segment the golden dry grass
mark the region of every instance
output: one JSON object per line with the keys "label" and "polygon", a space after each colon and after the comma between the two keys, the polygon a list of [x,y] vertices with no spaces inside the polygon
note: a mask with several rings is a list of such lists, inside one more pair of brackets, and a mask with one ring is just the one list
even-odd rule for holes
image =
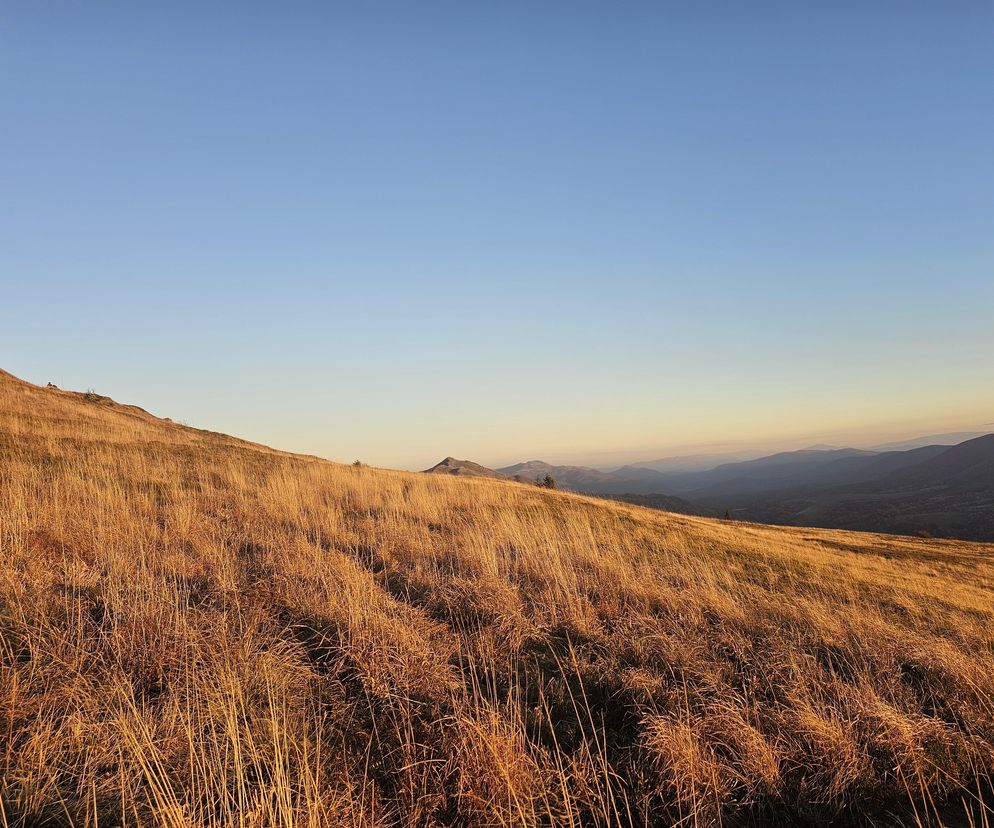
{"label": "golden dry grass", "polygon": [[0,825],[33,824],[205,826],[571,825],[898,824],[989,824],[985,807],[994,761],[994,546],[730,523],[673,515],[510,483],[354,468],[286,454],[173,424],[108,402],[0,376]]}

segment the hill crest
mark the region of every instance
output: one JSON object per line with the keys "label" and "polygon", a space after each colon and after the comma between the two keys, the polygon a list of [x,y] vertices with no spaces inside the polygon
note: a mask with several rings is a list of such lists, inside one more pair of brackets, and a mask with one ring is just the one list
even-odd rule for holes
{"label": "hill crest", "polygon": [[492,469],[468,460],[462,460],[449,456],[423,472],[427,474],[442,474],[458,476],[467,476],[500,479],[506,479],[506,475]]}

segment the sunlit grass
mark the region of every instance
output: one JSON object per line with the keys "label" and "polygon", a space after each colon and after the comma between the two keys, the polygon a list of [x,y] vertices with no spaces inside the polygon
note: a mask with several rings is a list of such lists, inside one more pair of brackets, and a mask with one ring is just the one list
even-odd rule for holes
{"label": "sunlit grass", "polygon": [[780,821],[988,825],[994,730],[994,546],[819,530],[774,528],[672,515],[504,482],[397,473],[296,457],[162,421],[100,401],[0,377],[0,824],[147,825],[177,826],[767,824]]}

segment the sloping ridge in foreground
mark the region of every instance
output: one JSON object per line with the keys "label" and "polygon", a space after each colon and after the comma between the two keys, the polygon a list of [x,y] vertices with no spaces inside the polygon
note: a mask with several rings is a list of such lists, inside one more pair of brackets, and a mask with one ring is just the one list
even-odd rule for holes
{"label": "sloping ridge in foreground", "polygon": [[170,423],[86,396],[36,387],[0,374],[0,803],[10,824],[286,825],[741,824],[936,822],[961,825],[968,811],[978,825],[994,757],[994,569],[991,546],[818,530],[764,527],[673,515],[500,481],[355,468],[281,453]]}

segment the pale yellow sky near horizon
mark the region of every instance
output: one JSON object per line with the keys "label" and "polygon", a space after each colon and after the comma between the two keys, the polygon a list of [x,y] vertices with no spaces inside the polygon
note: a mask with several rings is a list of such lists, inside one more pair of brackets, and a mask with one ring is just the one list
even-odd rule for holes
{"label": "pale yellow sky near horizon", "polygon": [[[841,447],[863,448],[936,434],[994,431],[994,422],[926,420],[915,426],[913,421],[895,422],[892,429],[883,424],[873,427],[848,431],[816,431],[797,433],[781,437],[773,435],[758,436],[754,439],[743,438],[738,440],[661,444],[642,447],[603,449],[542,449],[497,455],[497,459],[488,461],[452,452],[427,460],[392,467],[416,470],[427,468],[447,456],[454,456],[494,467],[508,466],[518,462],[538,459],[557,465],[577,465],[597,467],[610,467],[663,458],[696,455],[722,454],[754,450],[761,453],[798,450],[817,444],[824,444]],[[994,416],[988,409],[987,417]]]}
{"label": "pale yellow sky near horizon", "polygon": [[[283,400],[275,418],[245,418],[246,401],[237,397],[215,398],[206,416],[191,417],[180,408],[181,399],[160,383],[142,391],[142,382],[97,387],[120,402],[145,407],[150,413],[294,452],[315,455],[346,464],[356,459],[378,467],[415,470],[427,468],[449,455],[497,468],[537,458],[551,463],[607,467],[674,456],[754,450],[761,453],[800,449],[815,444],[864,447],[934,434],[994,430],[994,382],[985,384],[968,375],[952,373],[941,382],[937,380],[929,394],[911,386],[900,396],[886,383],[855,398],[837,394],[758,394],[742,400],[739,406],[703,400],[696,406],[662,408],[657,416],[648,407],[625,409],[605,399],[574,418],[561,418],[555,410],[516,404],[481,424],[468,411],[435,409],[448,418],[442,423],[405,416],[401,398],[386,418],[373,416],[355,426],[302,396],[293,400],[275,388],[261,395]],[[19,373],[12,364],[14,374],[42,386],[51,379],[66,382],[56,374]],[[398,417],[401,428],[391,428],[392,417]],[[286,430],[287,415],[296,428]],[[411,436],[423,432],[424,441]]]}
{"label": "pale yellow sky near horizon", "polygon": [[[505,448],[495,448],[496,440],[510,440],[517,429],[493,428],[486,434],[453,432],[451,440],[438,448],[405,453],[400,462],[389,462],[389,457],[376,451],[370,457],[373,464],[415,470],[429,467],[448,455],[492,466],[503,466],[536,458],[556,464],[609,466],[673,456],[754,450],[771,452],[800,449],[818,443],[843,446],[864,447],[935,434],[994,430],[994,393],[989,392],[984,400],[977,401],[976,388],[959,400],[951,397],[910,402],[904,412],[885,411],[875,415],[872,410],[839,400],[812,416],[799,399],[794,410],[780,410],[774,419],[760,410],[744,408],[730,417],[719,412],[700,412],[692,425],[673,418],[658,417],[653,423],[629,419],[624,429],[607,433],[600,442],[583,434],[588,422],[545,424],[524,432],[527,438]],[[682,439],[666,440],[665,434],[681,435]]]}
{"label": "pale yellow sky near horizon", "polygon": [[[485,433],[454,422],[450,438],[437,448],[403,452],[395,468],[426,468],[448,455],[492,465],[506,465],[534,458],[550,462],[605,466],[678,455],[754,449],[774,451],[799,449],[817,443],[862,447],[938,433],[994,429],[994,383],[985,385],[976,377],[951,372],[943,381],[936,381],[931,392],[910,386],[901,393],[886,381],[857,395],[802,392],[752,396],[734,407],[723,401],[680,409],[642,410],[597,409],[595,418],[579,416],[565,422],[533,415],[515,418],[505,424],[492,424]],[[390,459],[385,451],[380,459]]]}

